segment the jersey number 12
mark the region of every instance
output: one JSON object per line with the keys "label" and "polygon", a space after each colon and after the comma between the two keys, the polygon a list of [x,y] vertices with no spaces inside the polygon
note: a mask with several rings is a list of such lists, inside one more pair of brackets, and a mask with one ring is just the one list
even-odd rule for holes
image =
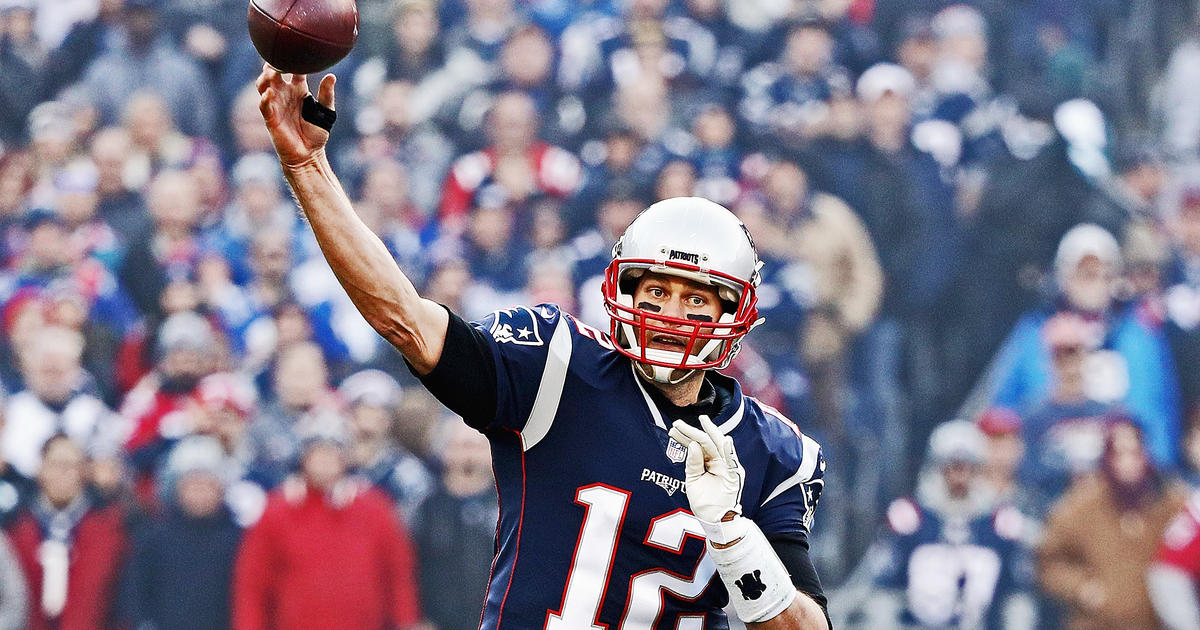
{"label": "jersey number 12", "polygon": [[[547,615],[545,630],[605,630],[608,625],[599,623],[597,619],[608,585],[619,535],[631,493],[601,483],[583,487],[577,491],[575,501],[585,507],[586,513],[577,543],[561,606]],[[664,591],[685,600],[694,600],[703,594],[715,574],[715,566],[705,549],[691,576],[680,575],[663,569],[643,571],[631,577],[627,601],[619,630],[652,630],[662,614]],[[653,518],[643,544],[679,554],[688,536],[704,539],[698,519],[684,509]],[[679,630],[699,630],[703,628],[704,614],[680,615],[675,627]]]}

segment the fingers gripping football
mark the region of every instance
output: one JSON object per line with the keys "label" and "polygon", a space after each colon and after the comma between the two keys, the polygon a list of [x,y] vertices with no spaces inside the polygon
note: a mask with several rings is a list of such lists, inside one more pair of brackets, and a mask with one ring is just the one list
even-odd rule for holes
{"label": "fingers gripping football", "polygon": [[[279,157],[285,165],[297,165],[309,160],[323,149],[329,137],[329,132],[304,120],[302,116],[302,108],[305,97],[309,94],[306,75],[283,74],[268,65],[264,65],[262,72],[256,81],[256,87],[260,95],[259,107]],[[317,93],[317,101],[330,109],[334,109],[336,76],[330,74],[322,78]]]}
{"label": "fingers gripping football", "polygon": [[672,438],[686,446],[685,472],[688,500],[693,513],[703,521],[714,523],[729,519],[741,513],[740,498],[744,483],[744,471],[737,458],[732,438],[723,434],[707,416],[701,415],[700,430],[681,421],[674,422],[669,434]]}

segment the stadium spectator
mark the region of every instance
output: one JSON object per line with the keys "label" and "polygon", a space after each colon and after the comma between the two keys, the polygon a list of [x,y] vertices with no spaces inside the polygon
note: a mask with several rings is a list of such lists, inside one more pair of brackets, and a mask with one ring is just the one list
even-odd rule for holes
{"label": "stadium spectator", "polygon": [[636,197],[644,194],[650,187],[662,156],[661,148],[649,145],[631,128],[614,124],[601,139],[587,145],[580,151],[585,170],[583,184],[573,204],[574,210],[568,220],[571,234],[577,234],[599,222],[599,206],[612,196]]}
{"label": "stadium spectator", "polygon": [[730,112],[718,102],[702,105],[692,125],[691,134],[697,144],[689,156],[696,165],[698,177],[695,189],[697,195],[728,205],[736,200],[741,191],[738,181],[741,177],[742,161],[742,150],[735,144],[736,124]]}
{"label": "stadium spectator", "polygon": [[834,40],[828,24],[816,17],[800,21],[787,32],[785,46],[778,60],[755,68],[742,79],[744,94],[739,111],[755,134],[796,146],[821,132],[828,114],[827,103],[834,91],[850,89],[851,80],[846,71],[834,62]]}
{"label": "stadium spectator", "polygon": [[405,202],[411,201],[420,212],[411,219],[419,217],[423,220],[434,213],[441,201],[442,191],[441,187],[454,156],[455,147],[436,125],[418,118],[415,110],[416,88],[411,81],[397,80],[384,83],[375,92],[372,100],[356,121],[361,138],[353,152],[342,157],[348,168],[363,172],[362,194],[367,193],[371,175],[379,161],[394,160],[403,166],[407,185]]}
{"label": "stadium spectator", "polygon": [[31,594],[27,630],[73,629],[115,630],[121,627],[115,609],[118,581],[128,546],[120,508],[96,505],[86,491],[84,475],[86,457],[82,447],[68,436],[57,434],[46,441],[41,450],[41,466],[38,472],[38,494],[10,530],[10,536]]}
{"label": "stadium spectator", "polygon": [[226,469],[221,445],[212,437],[188,437],[178,443],[170,453],[161,475],[167,511],[132,540],[132,550],[123,580],[121,601],[124,615],[134,627],[161,630],[219,630],[231,628],[230,602],[234,560],[242,534],[224,503]]}
{"label": "stadium spectator", "polygon": [[153,318],[169,315],[164,293],[169,284],[188,280],[200,259],[202,242],[199,236],[199,195],[194,179],[184,171],[166,171],[155,177],[148,186],[146,203],[153,221],[153,228],[138,235],[131,243],[119,275],[121,282],[143,316]]}
{"label": "stadium spectator", "polygon": [[323,416],[305,432],[300,459],[300,476],[290,478],[272,495],[261,520],[248,531],[237,558],[234,582],[233,625],[240,630],[291,630],[318,627],[337,627],[349,630],[375,630],[412,627],[421,619],[411,545],[385,496],[362,481],[347,476],[348,441],[339,416]]}
{"label": "stadium spectator", "polygon": [[425,0],[393,4],[395,15],[392,22],[392,38],[388,45],[390,49],[386,55],[386,74],[389,79],[419,81],[445,64],[447,51],[444,39],[439,36],[440,26],[435,3]]}
{"label": "stadium spectator", "polygon": [[22,356],[22,371],[27,389],[12,395],[5,403],[3,434],[3,459],[22,475],[31,479],[39,472],[41,445],[58,432],[66,433],[83,448],[101,447],[122,442],[127,432],[126,423],[89,390],[89,377],[81,368],[83,339],[77,332],[54,326],[40,328],[24,341],[25,346]]}
{"label": "stadium spectator", "polygon": [[209,149],[206,137],[186,135],[178,128],[168,108],[168,103],[162,95],[149,91],[141,91],[130,96],[122,111],[122,125],[129,134],[133,151],[134,163],[146,176],[153,176],[165,170],[184,170],[199,151]]}
{"label": "stadium spectator", "polygon": [[130,97],[141,89],[148,89],[161,96],[170,106],[172,116],[187,134],[211,137],[216,126],[216,113],[212,93],[202,88],[206,83],[201,69],[194,60],[183,54],[167,33],[160,28],[161,0],[125,0],[123,22],[125,27],[123,40],[97,57],[88,67],[82,81],[91,99],[99,108],[105,121],[111,123]]}
{"label": "stadium spectator", "polygon": [[712,34],[687,17],[667,14],[668,3],[664,0],[636,0],[620,6],[621,16],[589,16],[566,30],[562,36],[563,55],[560,83],[568,90],[580,93],[587,101],[602,105],[613,87],[619,91],[634,86],[669,83],[681,95],[686,94],[690,97],[705,89],[704,83],[711,75],[716,56],[716,41]]}
{"label": "stadium spectator", "polygon": [[97,213],[117,234],[121,243],[124,247],[136,236],[150,228],[151,221],[138,192],[139,184],[130,177],[131,147],[128,135],[122,128],[110,127],[99,131],[92,137],[90,157],[97,170],[97,180],[96,191],[98,196]]}
{"label": "stadium spectator", "polygon": [[[525,258],[529,245],[517,228],[517,208],[501,199],[488,199],[471,210],[464,239],[462,256],[470,267],[472,277],[493,291],[511,293],[520,288],[527,274]],[[497,296],[493,301],[508,302],[508,296]]]}
{"label": "stadium spectator", "polygon": [[520,17],[516,10],[514,0],[466,0],[461,4],[466,10],[460,21],[445,34],[447,42],[454,49],[472,52],[489,64],[495,63],[505,42],[519,26]]}
{"label": "stadium spectator", "polygon": [[478,626],[489,575],[488,569],[493,553],[494,526],[499,510],[491,467],[490,449],[487,439],[460,421],[451,420],[441,424],[439,453],[441,480],[424,505],[412,534],[419,554],[421,604],[429,620],[441,630],[469,630]]}
{"label": "stadium spectator", "polygon": [[440,216],[444,227],[452,232],[465,226],[464,218],[473,200],[487,188],[495,188],[494,194],[506,201],[523,202],[540,193],[563,198],[572,195],[580,185],[582,176],[580,164],[575,155],[538,139],[539,118],[534,101],[528,95],[518,92],[507,92],[497,97],[488,114],[487,131],[491,146],[483,150],[460,157],[453,164],[446,182],[440,209]]}
{"label": "stadium spectator", "polygon": [[372,483],[374,487],[385,493],[398,505],[400,517],[410,524],[428,495],[434,482],[424,463],[397,443],[393,436],[395,416],[403,397],[403,392],[399,384],[385,372],[372,369],[358,372],[346,378],[338,388],[338,394],[349,407],[350,453],[351,466],[355,473]]}
{"label": "stadium spectator", "polygon": [[1032,511],[1032,492],[1021,483],[1018,473],[1026,452],[1026,447],[1022,433],[1023,426],[1020,415],[1011,410],[997,407],[987,410],[975,421],[985,438],[987,448],[981,470],[983,480],[997,501],[1013,506],[1018,509]]}
{"label": "stadium spectator", "polygon": [[35,28],[38,7],[35,3],[26,1],[7,2],[0,10],[0,63],[6,68],[4,96],[0,98],[0,137],[3,141],[20,143],[23,138],[12,133],[24,129],[24,122],[29,114],[43,99],[47,93],[44,84],[48,82],[45,70],[49,57],[49,49],[41,40]]}
{"label": "stadium spectator", "polygon": [[1171,357],[1161,328],[1135,308],[1123,308],[1113,300],[1113,284],[1122,265],[1118,243],[1109,233],[1091,223],[1074,227],[1062,240],[1054,263],[1060,297],[1054,305],[1029,312],[1018,322],[999,353],[995,369],[996,392],[992,397],[997,404],[1018,410],[1027,410],[1047,397],[1051,387],[1049,345],[1040,342],[1048,321],[1057,311],[1076,314],[1075,326],[1082,325],[1090,364],[1084,385],[1088,396],[1099,401],[1124,404],[1143,427],[1147,447],[1158,465],[1168,469],[1176,464],[1179,415],[1178,387],[1174,378]]}
{"label": "stadium spectator", "polygon": [[1107,186],[1102,186],[1099,194],[1092,199],[1086,213],[1090,220],[1116,235],[1125,235],[1128,227],[1132,225],[1148,225],[1157,227],[1161,222],[1158,216],[1160,196],[1167,184],[1168,173],[1162,156],[1154,147],[1129,144],[1117,146],[1113,153],[1113,175]]}
{"label": "stadium spectator", "polygon": [[1021,480],[1033,494],[1034,510],[1039,515],[1045,515],[1074,479],[1097,469],[1103,449],[1105,425],[1114,406],[1096,400],[1087,388],[1085,366],[1090,351],[1086,335],[1086,321],[1072,314],[1057,314],[1047,321],[1042,332],[1042,342],[1046,345],[1050,359],[1051,393],[1024,417],[1022,433],[1029,450],[1021,465]]}
{"label": "stadium spectator", "polygon": [[231,203],[220,212],[221,221],[212,234],[213,246],[220,249],[224,259],[232,264],[233,278],[237,284],[245,284],[252,274],[245,263],[250,259],[251,242],[258,234],[267,232],[294,237],[293,242],[286,243],[287,249],[299,252],[298,244],[301,240],[300,223],[293,208],[283,195],[283,180],[277,160],[264,153],[242,156],[232,169],[233,193]]}
{"label": "stadium spectator", "polygon": [[[927,150],[917,146],[910,103],[913,86],[912,76],[897,65],[883,63],[874,65],[861,75],[855,88],[865,114],[863,136],[858,141],[833,143],[834,151],[820,155],[821,165],[830,172],[833,192],[857,212],[872,239],[883,273],[884,291],[877,319],[864,331],[856,346],[851,371],[855,389],[862,392],[862,417],[877,418],[884,428],[910,424],[907,457],[911,462],[939,415],[930,408],[939,385],[934,352],[936,332],[945,325],[939,308],[959,254],[960,237],[952,188],[942,175],[943,167]],[[902,410],[911,403],[912,421]],[[910,385],[902,392],[901,381]]]}
{"label": "stadium spectator", "polygon": [[887,510],[886,560],[874,580],[884,592],[866,605],[875,627],[942,627],[1033,628],[1035,622],[1028,596],[1022,545],[1024,519],[1013,507],[997,499],[982,474],[987,446],[985,435],[971,422],[956,420],[940,425],[931,435],[927,462],[915,498],[901,498],[892,503]]}
{"label": "stadium spectator", "polygon": [[255,455],[254,467],[270,476],[272,486],[280,482],[293,467],[300,452],[301,436],[309,425],[337,407],[333,392],[330,388],[328,368],[321,350],[316,344],[309,342],[297,342],[280,349],[273,367],[271,395],[246,430],[251,452]]}
{"label": "stadium spectator", "polygon": [[557,144],[575,145],[576,136],[588,121],[586,108],[577,95],[563,95],[554,80],[556,53],[553,43],[542,29],[535,25],[527,24],[515,29],[502,44],[496,59],[494,77],[465,95],[460,103],[448,115],[452,137],[463,139],[465,144],[480,136],[487,111],[497,95],[512,91],[524,93],[533,100],[537,109],[543,115],[540,136]]}
{"label": "stadium spectator", "polygon": [[135,388],[128,393],[120,413],[132,424],[132,432],[124,445],[131,463],[141,482],[148,482],[173,444],[193,430],[193,421],[189,412],[190,400],[200,379],[216,370],[217,341],[210,324],[202,317],[192,312],[182,312],[171,316],[159,327],[155,344],[156,368],[140,380]]}
{"label": "stadium spectator", "polygon": [[[123,336],[134,320],[136,314],[118,279],[98,260],[84,257],[67,245],[70,233],[63,217],[56,212],[42,208],[31,210],[25,217],[23,228],[27,238],[25,248],[14,263],[16,272],[3,292],[4,297],[17,303],[24,299],[36,297],[47,301],[65,296],[78,300],[86,321],[77,323],[81,329],[98,335]],[[58,322],[70,326],[72,322]]]}
{"label": "stadium spectator", "polygon": [[1142,444],[1140,429],[1127,418],[1111,422],[1106,435],[1100,471],[1078,479],[1055,506],[1047,523],[1043,540],[1038,549],[1038,577],[1043,590],[1066,607],[1064,626],[1073,630],[1156,627],[1157,620],[1147,592],[1145,577],[1167,524],[1183,505],[1185,498],[1184,490],[1162,477]]}
{"label": "stadium spectator", "polygon": [[5,535],[0,535],[0,630],[25,630],[28,616],[29,600],[28,588],[14,549]]}
{"label": "stadium spectator", "polygon": [[248,527],[258,520],[266,504],[266,493],[276,482],[269,470],[259,470],[247,439],[247,427],[257,412],[256,394],[251,383],[235,374],[217,372],[201,379],[194,392],[195,405],[190,408],[193,421],[193,435],[210,437],[216,440],[221,449],[223,478],[225,485],[225,502],[239,527]]}
{"label": "stadium spectator", "polygon": [[[1054,255],[1066,232],[1088,218],[1083,212],[1097,193],[1094,183],[1075,162],[1073,156],[1088,155],[1097,168],[1104,169],[1103,152],[1094,145],[1105,137],[1105,122],[1099,110],[1090,103],[1076,101],[1064,109],[1046,105],[1029,105],[1028,120],[1023,116],[1009,123],[1028,132],[1028,137],[1018,141],[1013,135],[1006,139],[1006,151],[989,166],[987,182],[982,187],[964,247],[963,266],[957,293],[958,315],[952,323],[957,329],[953,335],[947,391],[950,396],[963,396],[972,385],[964,376],[979,374],[1024,312],[1044,299],[1044,281],[1054,276]],[[1088,143],[1073,143],[1066,136],[1088,136]]]}

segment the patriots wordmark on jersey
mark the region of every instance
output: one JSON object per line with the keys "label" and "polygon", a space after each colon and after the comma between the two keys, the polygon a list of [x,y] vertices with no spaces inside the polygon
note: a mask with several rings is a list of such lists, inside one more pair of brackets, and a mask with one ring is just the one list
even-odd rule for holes
{"label": "patriots wordmark on jersey", "polygon": [[[495,366],[496,410],[493,418],[469,420],[490,437],[501,506],[495,558],[482,621],[482,629],[608,630],[690,630],[727,628],[723,609],[729,597],[708,554],[700,522],[690,513],[684,481],[684,447],[667,435],[674,418],[665,417],[630,360],[614,350],[607,336],[549,305],[501,310],[476,323],[472,335],[485,340]],[[768,536],[806,535],[823,485],[824,464],[819,446],[779,412],[742,394],[736,381],[712,371],[706,375],[724,403],[713,420],[722,434],[731,436],[745,471],[742,511]],[[740,579],[735,597],[753,598],[763,588],[757,576],[749,574]]]}

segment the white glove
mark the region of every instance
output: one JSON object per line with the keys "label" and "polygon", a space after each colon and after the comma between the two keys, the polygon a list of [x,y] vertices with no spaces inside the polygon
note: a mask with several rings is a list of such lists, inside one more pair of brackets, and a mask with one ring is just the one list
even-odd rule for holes
{"label": "white glove", "polygon": [[732,438],[722,434],[708,416],[702,414],[699,418],[703,431],[680,421],[674,422],[669,433],[672,438],[686,446],[687,452],[685,463],[686,491],[692,513],[703,522],[713,524],[731,521],[741,513],[740,499],[744,483],[744,470],[739,463]]}
{"label": "white glove", "polygon": [[762,622],[776,617],[790,606],[797,592],[786,569],[762,532],[754,522],[742,516],[740,499],[744,484],[744,471],[737,457],[732,438],[721,433],[707,415],[698,417],[702,430],[676,420],[668,434],[687,448],[685,464],[686,492],[691,509],[704,531],[709,551],[722,581],[730,595],[730,602],[741,619],[746,622]]}

